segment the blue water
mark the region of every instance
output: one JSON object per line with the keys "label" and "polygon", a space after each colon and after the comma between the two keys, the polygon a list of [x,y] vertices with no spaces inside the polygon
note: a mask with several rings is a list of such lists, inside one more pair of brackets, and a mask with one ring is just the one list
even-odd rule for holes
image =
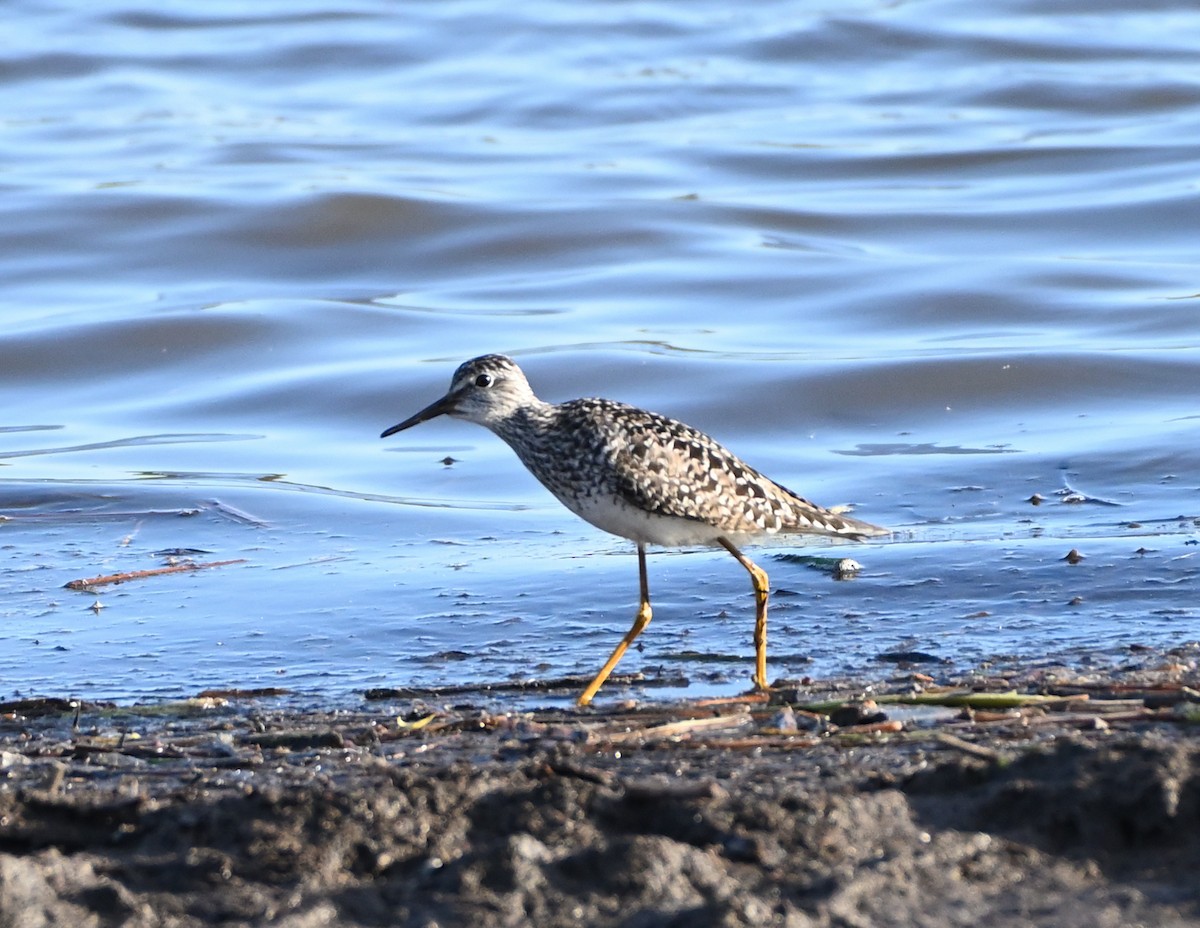
{"label": "blue water", "polygon": [[[1120,660],[1131,644],[1165,648],[1200,638],[1200,301],[1196,282],[1200,112],[1200,12],[1188,4],[878,3],[480,3],[94,3],[82,8],[19,0],[5,7],[0,151],[0,691],[125,699],[176,697],[210,686],[283,686],[336,703],[374,686],[449,684],[593,672],[631,621],[637,590],[632,551],[561,510],[496,438],[469,424],[437,420],[383,442],[378,433],[440,395],[459,361],[492,350],[515,355],[544,399],[604,394],[688,420],[797,492],[897,530],[893,541],[837,549],[783,542],[754,550],[778,590],[771,628],[771,676],[890,673],[875,657],[899,646],[937,654],[955,671],[1003,660]],[[751,671],[752,604],[746,574],[722,552],[657,553],[650,562],[655,621],[620,669],[686,674],[696,695],[744,687]],[[172,547],[242,564],[77,593],[61,587],[71,579],[161,566]],[[794,554],[855,557],[864,571],[847,583],[795,561]]]}

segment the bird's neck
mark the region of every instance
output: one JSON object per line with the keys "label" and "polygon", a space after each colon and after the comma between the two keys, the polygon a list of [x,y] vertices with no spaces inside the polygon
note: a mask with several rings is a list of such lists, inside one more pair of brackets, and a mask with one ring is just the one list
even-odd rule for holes
{"label": "bird's neck", "polygon": [[509,415],[493,423],[489,423],[490,429],[512,447],[524,461],[528,453],[538,454],[546,449],[555,430],[558,407],[553,404],[535,400],[516,409]]}

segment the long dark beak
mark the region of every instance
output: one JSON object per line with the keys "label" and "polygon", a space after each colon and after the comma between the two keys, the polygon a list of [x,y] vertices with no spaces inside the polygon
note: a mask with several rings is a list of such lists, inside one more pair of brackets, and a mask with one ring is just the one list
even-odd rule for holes
{"label": "long dark beak", "polygon": [[385,430],[380,437],[384,438],[436,417],[453,411],[458,398],[457,393],[449,393],[407,419]]}

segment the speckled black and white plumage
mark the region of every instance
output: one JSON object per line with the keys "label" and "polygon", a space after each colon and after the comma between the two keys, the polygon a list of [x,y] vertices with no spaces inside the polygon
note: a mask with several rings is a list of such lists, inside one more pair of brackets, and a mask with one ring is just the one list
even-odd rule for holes
{"label": "speckled black and white plumage", "polygon": [[814,504],[765,477],[707,435],[676,420],[607,399],[585,398],[554,405],[537,399],[520,368],[507,356],[487,355],[466,362],[456,370],[447,396],[389,431],[388,435],[442,413],[487,426],[512,447],[526,467],[570,510],[601,529],[640,543],[673,546],[714,543],[722,537],[734,542],[772,533],[805,533],[857,537],[887,534],[886,530],[835,513]]}
{"label": "speckled black and white plumage", "polygon": [[761,690],[768,688],[766,659],[768,576],[736,547],[742,540],[782,532],[860,537],[887,534],[886,530],[835,513],[812,504],[754,470],[708,436],[675,420],[606,399],[579,399],[555,405],[536,398],[519,366],[503,355],[485,355],[462,364],[454,374],[450,390],[441,399],[383,433],[382,438],[443,414],[472,421],[491,429],[514,449],[527,468],[569,509],[600,529],[636,541],[640,584],[639,606],[633,625],[577,701],[586,706],[651,619],[646,562],[647,544],[677,546],[716,543],[722,546],[741,563],[751,577],[756,602],[754,686]]}

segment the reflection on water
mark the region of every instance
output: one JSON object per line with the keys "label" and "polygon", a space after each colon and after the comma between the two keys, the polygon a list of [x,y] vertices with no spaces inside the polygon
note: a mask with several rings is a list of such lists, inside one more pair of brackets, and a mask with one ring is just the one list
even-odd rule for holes
{"label": "reflection on water", "polygon": [[[121,0],[62,10],[17,0],[8,38],[0,308],[0,681],[10,690],[144,699],[217,686],[286,685],[334,699],[374,686],[591,672],[628,625],[638,590],[630,547],[583,526],[551,500],[498,440],[462,422],[429,422],[423,435],[385,446],[378,432],[440,393],[458,362],[494,350],[516,355],[545,399],[603,394],[685,419],[798,492],[898,530],[894,540],[846,549],[865,569],[850,583],[788,561],[791,541],[758,552],[777,587],[771,642],[774,674],[895,673],[876,656],[903,646],[968,666],[1006,656],[1057,661],[1194,639],[1200,486],[1200,319],[1195,281],[1196,151],[1200,96],[1180,76],[1200,41],[1200,11],[1119,2],[1069,6],[855,3],[837,9],[788,0],[744,10],[717,3],[487,7],[455,1],[400,8],[374,1],[192,5]],[[650,561],[656,619],[627,668],[684,672],[697,692],[742,686],[751,650],[745,575],[721,553],[661,553]],[[70,579],[156,567],[171,548],[246,562],[213,572],[148,578],[87,594],[62,589]]]}
{"label": "reflection on water", "polygon": [[906,443],[875,443],[871,444],[859,444],[855,449],[835,450],[834,453],[850,456],[928,455],[965,455],[1019,453],[1018,449],[1002,446],[987,448],[979,448],[956,446],[941,446],[935,443],[910,444]]}
{"label": "reflection on water", "polygon": [[[28,449],[9,451],[0,451],[0,459],[90,451],[112,448],[167,444],[188,444],[208,442],[253,440],[263,436],[250,435],[199,434],[179,433],[181,434],[144,435],[78,445]],[[61,426],[10,429],[9,431],[25,431],[50,428],[61,428]]]}

